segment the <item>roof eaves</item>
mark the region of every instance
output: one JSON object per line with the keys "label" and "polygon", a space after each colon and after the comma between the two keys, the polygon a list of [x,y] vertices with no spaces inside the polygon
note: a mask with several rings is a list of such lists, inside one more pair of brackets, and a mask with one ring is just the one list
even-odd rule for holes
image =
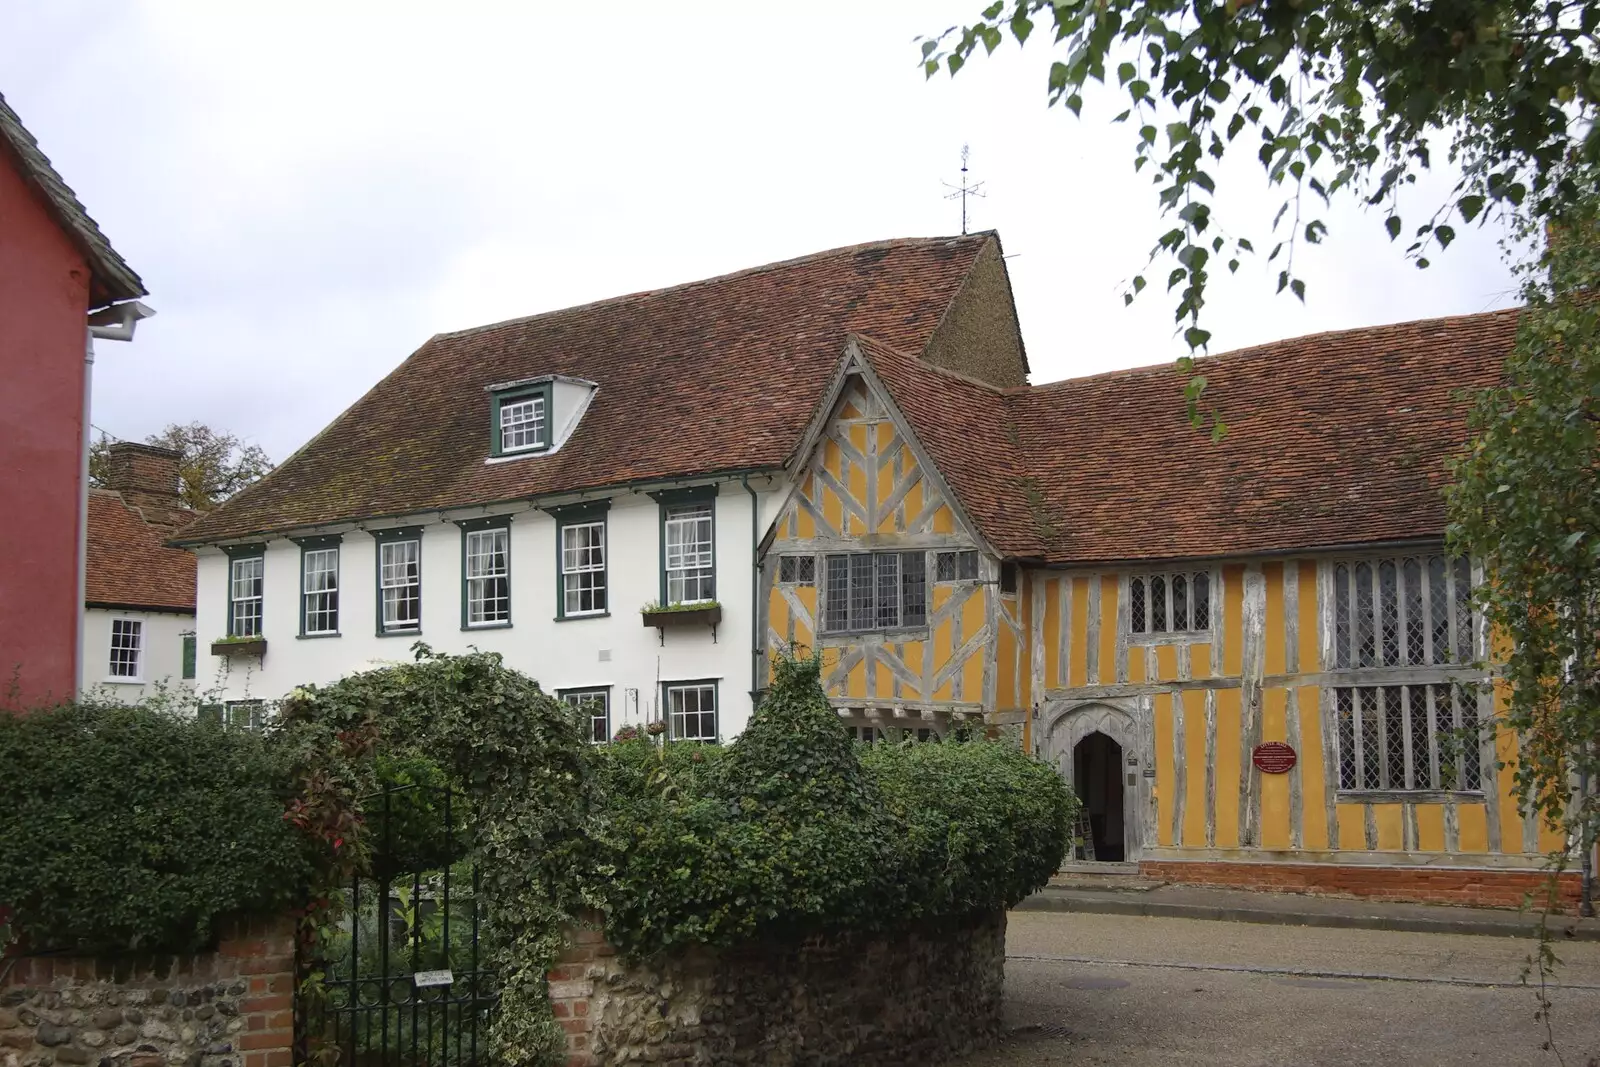
{"label": "roof eaves", "polygon": [[117,303],[148,295],[141,279],[121,257],[41,149],[18,115],[0,94],[0,137],[11,149],[21,173],[36,186],[57,218],[58,223],[79,247],[89,261],[108,303]]}

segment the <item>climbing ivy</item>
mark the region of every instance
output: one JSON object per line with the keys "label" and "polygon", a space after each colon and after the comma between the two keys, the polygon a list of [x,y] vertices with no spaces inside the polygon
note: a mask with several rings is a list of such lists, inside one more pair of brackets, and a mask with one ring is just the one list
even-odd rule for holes
{"label": "climbing ivy", "polygon": [[[297,689],[283,703],[280,741],[290,749],[297,789],[286,816],[318,845],[318,871],[300,930],[311,953],[336,930],[342,904],[338,889],[355,873],[400,862],[395,856],[376,857],[362,802],[386,781],[431,784],[439,772],[472,798],[475,807],[467,849],[481,868],[480,894],[489,916],[482,933],[485,958],[500,977],[500,1002],[490,1036],[500,1062],[527,1064],[560,1063],[566,1045],[549,1007],[545,977],[564,944],[563,927],[577,911],[595,859],[589,836],[595,786],[576,715],[525,676],[505,667],[496,653],[444,656],[418,642],[415,662],[350,676],[329,686]],[[401,812],[402,825],[416,831],[405,848],[430,855],[454,855],[462,844],[437,837],[425,807]]]}
{"label": "climbing ivy", "polygon": [[594,758],[606,792],[606,845],[612,856],[592,894],[603,902],[608,939],[629,955],[646,956],[684,944],[730,945],[762,936],[797,937],[824,930],[896,931],[915,921],[950,921],[1011,906],[1044,883],[1060,863],[1074,802],[1058,774],[1011,744],[989,742],[865,746],[851,740],[821,688],[818,659],[777,658],[770,693],[739,738],[726,748],[634,740],[595,751]]}

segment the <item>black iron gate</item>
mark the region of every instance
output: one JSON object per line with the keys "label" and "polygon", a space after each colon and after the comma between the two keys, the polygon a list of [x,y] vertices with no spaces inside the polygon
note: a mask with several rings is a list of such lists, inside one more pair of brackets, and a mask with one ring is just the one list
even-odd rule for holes
{"label": "black iron gate", "polygon": [[441,785],[389,785],[365,801],[373,858],[341,891],[343,919],[324,947],[297,960],[299,987],[295,1002],[296,1062],[324,1067],[473,1067],[487,1063],[487,1025],[498,998],[494,975],[479,964],[479,933],[482,920],[478,869],[469,860],[470,799]]}

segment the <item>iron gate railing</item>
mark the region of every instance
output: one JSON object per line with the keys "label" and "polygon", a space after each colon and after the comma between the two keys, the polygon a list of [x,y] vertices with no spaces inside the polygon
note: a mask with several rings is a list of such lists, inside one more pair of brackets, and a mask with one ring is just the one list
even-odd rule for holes
{"label": "iron gate railing", "polygon": [[495,976],[479,964],[479,936],[482,916],[478,869],[469,860],[470,799],[445,787],[409,784],[388,786],[363,802],[374,847],[371,862],[342,889],[344,918],[318,958],[297,960],[299,987],[295,1001],[296,1055],[298,1063],[329,1067],[476,1067],[487,1062],[487,1025],[498,998]]}

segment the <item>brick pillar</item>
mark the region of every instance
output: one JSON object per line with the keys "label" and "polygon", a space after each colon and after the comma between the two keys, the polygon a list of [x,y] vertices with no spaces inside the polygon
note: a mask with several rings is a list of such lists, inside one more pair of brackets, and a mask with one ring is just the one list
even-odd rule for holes
{"label": "brick pillar", "polygon": [[281,917],[245,923],[217,945],[218,966],[235,972],[248,986],[237,1007],[246,1027],[233,1047],[242,1054],[242,1067],[293,1067],[294,920]]}
{"label": "brick pillar", "polygon": [[[602,969],[600,961],[615,955],[615,949],[606,942],[602,931],[597,928],[572,927],[567,931],[568,946],[548,975],[549,995],[554,1016],[567,1035],[568,1067],[590,1067],[593,1062],[591,1000],[595,990],[595,979]],[[584,919],[598,926],[601,917],[594,915]]]}

